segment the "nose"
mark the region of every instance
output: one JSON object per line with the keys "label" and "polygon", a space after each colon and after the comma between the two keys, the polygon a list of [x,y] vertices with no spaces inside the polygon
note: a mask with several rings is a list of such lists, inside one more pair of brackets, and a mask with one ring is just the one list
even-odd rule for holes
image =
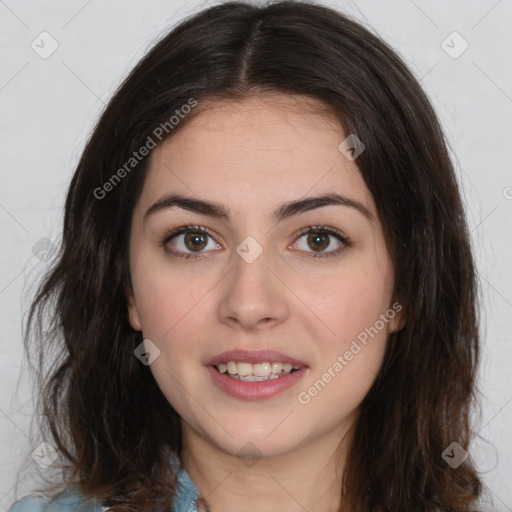
{"label": "nose", "polygon": [[289,309],[286,299],[286,287],[283,281],[283,277],[270,266],[270,261],[265,250],[257,259],[249,263],[235,253],[232,270],[226,276],[218,309],[218,313],[220,321],[242,330],[254,331],[266,326],[267,328],[284,322],[289,315]]}

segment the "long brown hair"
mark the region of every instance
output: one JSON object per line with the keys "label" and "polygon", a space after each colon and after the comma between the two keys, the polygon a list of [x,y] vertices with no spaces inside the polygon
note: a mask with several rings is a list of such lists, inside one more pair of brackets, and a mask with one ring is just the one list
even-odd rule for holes
{"label": "long brown hair", "polygon": [[[338,118],[346,134],[356,134],[366,147],[356,162],[374,199],[396,270],[395,294],[404,308],[406,323],[400,331],[390,334],[381,370],[362,404],[344,470],[343,501],[353,511],[471,511],[483,489],[471,456],[455,469],[441,455],[454,442],[468,452],[473,435],[469,413],[477,403],[475,378],[479,359],[478,296],[476,273],[459,189],[443,133],[429,99],[397,53],[377,36],[337,10],[303,1],[280,1],[260,6],[242,2],[226,2],[204,10],[183,21],[158,42],[134,68],[107,105],[89,139],[71,181],[66,199],[62,242],[57,259],[42,282],[28,313],[25,334],[27,356],[38,353],[41,427],[66,460],[63,470],[65,483],[76,483],[84,494],[118,510],[147,511],[157,506],[169,508],[175,493],[175,478],[168,459],[181,449],[180,419],[159,389],[148,367],[134,357],[134,349],[142,342],[142,335],[131,328],[127,319],[126,292],[131,287],[127,253],[132,212],[144,185],[148,158],[127,165],[135,152],[151,140],[169,138],[195,115],[193,111],[174,126],[168,121],[184,105],[214,99],[237,99],[264,91],[300,94],[320,100]],[[155,128],[163,124],[167,127],[161,138],[155,136]]]}

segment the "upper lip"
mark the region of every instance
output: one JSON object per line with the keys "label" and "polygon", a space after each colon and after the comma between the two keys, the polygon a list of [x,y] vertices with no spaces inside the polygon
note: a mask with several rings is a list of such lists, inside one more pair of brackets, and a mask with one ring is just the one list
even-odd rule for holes
{"label": "upper lip", "polygon": [[292,364],[294,366],[307,366],[306,363],[297,359],[276,351],[270,350],[249,351],[245,350],[232,350],[223,352],[209,359],[205,364],[208,366],[215,366],[222,363],[226,363],[231,361],[240,362],[246,362],[254,364],[267,361],[270,362],[279,362]]}

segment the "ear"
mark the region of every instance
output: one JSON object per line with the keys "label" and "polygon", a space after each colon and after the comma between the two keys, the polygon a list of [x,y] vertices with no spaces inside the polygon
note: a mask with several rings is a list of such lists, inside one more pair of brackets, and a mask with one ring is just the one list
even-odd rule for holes
{"label": "ear", "polygon": [[401,330],[405,326],[406,322],[405,313],[403,305],[399,301],[395,301],[392,305],[390,309],[395,312],[394,316],[389,322],[390,328],[390,332],[396,332]]}
{"label": "ear", "polygon": [[141,331],[142,329],[140,320],[135,301],[132,290],[128,289],[126,292],[127,301],[128,317],[129,322],[132,328],[137,331]]}

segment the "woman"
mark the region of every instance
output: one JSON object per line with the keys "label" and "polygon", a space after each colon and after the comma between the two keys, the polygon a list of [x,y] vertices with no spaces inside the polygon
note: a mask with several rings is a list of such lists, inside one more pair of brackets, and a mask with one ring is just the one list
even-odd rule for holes
{"label": "woman", "polygon": [[[46,354],[50,343],[63,349],[40,395],[44,437],[63,455],[64,484],[46,497],[28,497],[13,506],[12,512],[35,510],[185,510],[318,511],[474,511],[483,487],[468,451],[473,434],[470,422],[479,352],[476,279],[465,216],[443,134],[429,100],[401,59],[385,42],[337,11],[311,3],[283,1],[264,6],[232,1],[208,8],[178,25],[139,62],[110,101],[87,144],[67,192],[61,253],[31,306],[26,335]],[[43,329],[45,313],[52,308],[51,325]]]}

